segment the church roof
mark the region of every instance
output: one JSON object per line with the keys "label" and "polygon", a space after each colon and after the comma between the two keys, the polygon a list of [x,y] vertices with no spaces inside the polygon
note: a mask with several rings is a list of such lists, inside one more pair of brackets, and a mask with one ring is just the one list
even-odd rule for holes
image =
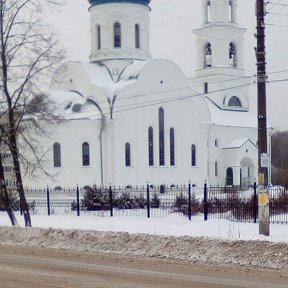
{"label": "church roof", "polygon": [[76,92],[72,91],[50,91],[49,95],[51,100],[55,103],[56,109],[55,114],[60,116],[64,120],[87,119],[101,119],[101,114],[97,107],[93,105],[88,101],[83,96]]}
{"label": "church roof", "polygon": [[136,60],[126,67],[119,77],[118,81],[114,81],[109,73],[108,69],[103,65],[96,63],[79,63],[85,70],[90,79],[90,83],[100,88],[104,91],[107,98],[111,97],[118,93],[121,90],[127,86],[135,82],[144,66],[148,64],[151,61],[138,61]]}
{"label": "church roof", "polygon": [[241,148],[245,143],[249,142],[257,148],[255,144],[248,138],[243,138],[239,139],[235,139],[230,142],[225,146],[221,149],[230,149]]}
{"label": "church roof", "polygon": [[70,61],[63,64],[55,75],[62,75],[64,70],[66,74],[72,73],[76,79],[82,79],[80,83],[86,83],[85,89],[88,82],[90,86],[86,90],[79,86],[70,90],[66,87],[59,89],[60,80],[56,77],[50,87],[50,98],[56,105],[57,109],[56,114],[59,113],[59,115],[68,120],[77,119],[101,119],[101,112],[106,113],[110,101],[119,98],[119,92],[126,87],[136,82],[141,71],[150,61],[139,61],[135,60],[129,64],[119,76],[118,80],[114,82],[113,78],[108,69],[105,65],[97,63],[87,63]]}
{"label": "church roof", "polygon": [[257,116],[255,113],[248,111],[240,111],[222,110],[209,99],[206,96],[206,102],[210,111],[211,119],[211,123],[216,126],[238,127],[253,128],[257,128],[258,126],[258,122]]}
{"label": "church roof", "polygon": [[93,6],[94,6],[102,4],[119,3],[126,3],[137,4],[141,5],[148,6],[151,0],[88,0],[92,7]]}

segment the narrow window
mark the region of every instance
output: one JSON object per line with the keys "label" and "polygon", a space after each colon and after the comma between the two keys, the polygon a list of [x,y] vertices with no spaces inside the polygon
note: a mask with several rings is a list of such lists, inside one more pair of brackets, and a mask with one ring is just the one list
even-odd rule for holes
{"label": "narrow window", "polygon": [[208,82],[204,82],[204,93],[207,94],[208,94],[209,90],[208,92]]}
{"label": "narrow window", "polygon": [[114,26],[114,48],[121,48],[121,27],[120,23],[115,23]]}
{"label": "narrow window", "polygon": [[207,43],[205,47],[205,59],[204,66],[205,68],[210,67],[212,67],[212,53],[211,44],[209,43]]}
{"label": "narrow window", "polygon": [[90,164],[90,157],[89,144],[86,142],[82,144],[82,165],[85,166],[89,166]]}
{"label": "narrow window", "polygon": [[191,148],[191,163],[194,168],[196,165],[196,145],[193,144]]}
{"label": "narrow window", "polygon": [[159,109],[159,165],[161,166],[165,166],[165,149],[164,132],[164,111],[162,107],[160,108]]}
{"label": "narrow window", "polygon": [[153,128],[151,127],[149,127],[148,132],[148,144],[149,162],[149,166],[154,166],[154,145],[153,141],[154,143],[153,136]]}
{"label": "narrow window", "polygon": [[54,163],[54,167],[61,167],[61,147],[59,143],[54,143],[53,148]]}
{"label": "narrow window", "polygon": [[101,26],[99,25],[97,25],[97,49],[100,50],[101,50]]}
{"label": "narrow window", "polygon": [[226,185],[233,185],[233,170],[230,166],[228,169],[227,167],[226,174]]}
{"label": "narrow window", "polygon": [[211,2],[209,1],[207,1],[206,12],[206,22],[211,22]]}
{"label": "narrow window", "polygon": [[231,42],[229,45],[229,63],[230,67],[237,67],[237,56],[236,49],[235,45]]}
{"label": "narrow window", "polygon": [[140,48],[140,33],[139,24],[136,24],[135,27],[135,48],[138,49]]}
{"label": "narrow window", "polygon": [[233,6],[232,1],[229,1],[229,22],[232,22],[230,23],[234,22],[233,15]]}
{"label": "narrow window", "polygon": [[216,160],[215,165],[215,177],[218,177],[218,163]]}
{"label": "narrow window", "polygon": [[126,167],[130,167],[131,165],[131,152],[130,143],[126,143],[125,146],[125,165]]}
{"label": "narrow window", "polygon": [[175,166],[175,139],[174,130],[172,127],[170,130],[170,166]]}

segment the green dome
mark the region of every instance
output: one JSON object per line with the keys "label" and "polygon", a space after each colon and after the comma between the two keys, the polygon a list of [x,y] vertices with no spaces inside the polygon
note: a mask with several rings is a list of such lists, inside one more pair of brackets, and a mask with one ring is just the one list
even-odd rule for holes
{"label": "green dome", "polygon": [[148,6],[151,0],[88,0],[91,5],[91,6],[95,6],[101,4],[118,3],[126,3],[137,4],[141,5]]}

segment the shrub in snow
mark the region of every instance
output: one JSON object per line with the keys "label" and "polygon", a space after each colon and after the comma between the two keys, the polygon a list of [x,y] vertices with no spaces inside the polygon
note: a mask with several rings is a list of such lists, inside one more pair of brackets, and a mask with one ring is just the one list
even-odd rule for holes
{"label": "shrub in snow", "polygon": [[87,186],[86,188],[85,186],[84,198],[81,204],[84,210],[90,211],[109,210],[110,206],[109,189],[102,187],[92,186],[94,187]]}
{"label": "shrub in snow", "polygon": [[120,195],[115,199],[114,203],[114,207],[118,208],[119,209],[143,209],[146,207],[147,203],[146,199],[144,197],[143,193],[140,193],[138,197],[138,195],[131,196],[131,193],[126,191],[121,192],[123,193],[118,194]]}
{"label": "shrub in snow", "polygon": [[154,193],[150,201],[150,204],[151,208],[159,208],[160,206],[160,202],[161,204],[159,196],[155,193]]}
{"label": "shrub in snow", "polygon": [[[270,210],[274,215],[286,213],[288,212],[288,191],[285,189],[281,189],[277,195],[274,195],[277,193],[273,193],[270,198]],[[273,190],[272,192],[274,192]]]}
{"label": "shrub in snow", "polygon": [[[177,195],[173,205],[175,213],[176,212],[183,213],[184,215],[188,215],[189,205],[188,195],[186,196],[183,195],[183,193],[179,193],[181,194]],[[192,215],[195,215],[203,212],[203,205],[196,197],[194,193],[191,195],[191,211]]]}

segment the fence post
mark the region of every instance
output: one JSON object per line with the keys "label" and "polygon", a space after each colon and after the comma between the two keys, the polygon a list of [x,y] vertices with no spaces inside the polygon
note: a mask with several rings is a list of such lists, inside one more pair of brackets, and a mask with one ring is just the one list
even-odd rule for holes
{"label": "fence post", "polygon": [[257,195],[257,185],[255,180],[254,185],[254,210],[253,208],[254,223],[257,223],[258,206]]}
{"label": "fence post", "polygon": [[110,217],[113,217],[113,194],[112,187],[110,184],[109,189],[109,195],[110,209]]}
{"label": "fence post", "polygon": [[204,221],[207,221],[208,219],[208,191],[207,182],[205,179],[204,188]]}
{"label": "fence post", "polygon": [[77,206],[77,216],[80,216],[80,194],[79,187],[77,184],[76,192]]}
{"label": "fence post", "polygon": [[48,216],[52,215],[51,214],[50,205],[50,190],[48,185],[46,190],[47,196],[47,208]]}
{"label": "fence post", "polygon": [[147,218],[150,218],[150,196],[149,183],[147,183],[147,187],[146,191],[147,195]]}
{"label": "fence post", "polygon": [[188,217],[191,222],[192,211],[191,208],[192,203],[191,198],[191,183],[189,180],[188,189]]}

